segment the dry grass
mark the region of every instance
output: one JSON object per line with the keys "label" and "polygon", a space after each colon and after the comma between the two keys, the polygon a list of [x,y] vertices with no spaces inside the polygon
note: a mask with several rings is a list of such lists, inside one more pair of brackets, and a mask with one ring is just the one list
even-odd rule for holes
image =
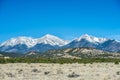
{"label": "dry grass", "polygon": [[72,64],[43,64],[39,63],[33,64],[21,63],[16,63],[12,64],[11,63],[7,64],[0,64],[0,80],[120,80],[120,64],[116,65],[113,63],[101,63],[85,64],[76,64],[78,63]]}

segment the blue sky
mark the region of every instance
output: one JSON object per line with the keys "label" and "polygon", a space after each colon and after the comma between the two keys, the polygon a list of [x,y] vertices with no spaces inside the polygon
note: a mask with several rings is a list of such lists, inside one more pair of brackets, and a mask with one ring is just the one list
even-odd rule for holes
{"label": "blue sky", "polygon": [[101,37],[115,38],[120,39],[120,0],[0,0],[0,42],[2,42],[12,37],[23,36],[30,36],[36,38],[40,37],[48,33],[48,34],[52,34],[64,39],[73,39],[74,37],[78,37],[83,34],[88,34],[96,36]]}

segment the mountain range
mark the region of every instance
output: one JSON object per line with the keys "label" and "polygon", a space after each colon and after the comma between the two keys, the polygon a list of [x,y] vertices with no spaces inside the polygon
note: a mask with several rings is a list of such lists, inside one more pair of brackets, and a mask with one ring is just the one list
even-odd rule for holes
{"label": "mountain range", "polygon": [[21,53],[25,53],[23,54],[30,52],[45,52],[49,50],[53,50],[67,48],[73,48],[86,47],[93,48],[105,51],[114,52],[120,52],[120,41],[112,39],[102,38],[100,38],[86,34],[83,35],[76,39],[70,41],[64,40],[52,35],[48,34],[40,38],[36,38],[26,37],[23,36],[23,37],[12,38],[0,44],[0,52],[8,52]]}

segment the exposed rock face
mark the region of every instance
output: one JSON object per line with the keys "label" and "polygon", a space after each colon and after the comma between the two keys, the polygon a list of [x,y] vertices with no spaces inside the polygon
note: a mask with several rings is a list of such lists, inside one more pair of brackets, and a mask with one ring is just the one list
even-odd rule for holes
{"label": "exposed rock face", "polygon": [[120,54],[116,53],[108,52],[100,50],[99,50],[92,48],[66,48],[66,49],[52,50],[50,50],[42,54],[44,55],[41,56],[46,57],[52,57],[57,58],[57,57],[72,58],[114,58],[112,57],[116,58],[114,57],[120,57]]}

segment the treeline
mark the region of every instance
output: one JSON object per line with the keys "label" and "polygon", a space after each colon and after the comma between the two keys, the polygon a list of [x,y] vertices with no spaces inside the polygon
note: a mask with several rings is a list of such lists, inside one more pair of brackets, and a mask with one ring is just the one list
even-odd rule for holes
{"label": "treeline", "polygon": [[4,63],[2,64],[7,63],[58,63],[62,64],[67,63],[86,63],[84,64],[88,63],[92,63],[90,64],[94,63],[109,62],[114,62],[115,64],[119,64],[120,60],[120,59],[114,58],[92,58],[78,59],[63,58],[27,58],[23,57],[25,58],[12,58],[6,59],[4,58],[0,58],[0,63]]}
{"label": "treeline", "polygon": [[12,57],[21,57],[25,54],[11,52],[0,52],[0,56],[4,56],[5,58],[5,56]]}

